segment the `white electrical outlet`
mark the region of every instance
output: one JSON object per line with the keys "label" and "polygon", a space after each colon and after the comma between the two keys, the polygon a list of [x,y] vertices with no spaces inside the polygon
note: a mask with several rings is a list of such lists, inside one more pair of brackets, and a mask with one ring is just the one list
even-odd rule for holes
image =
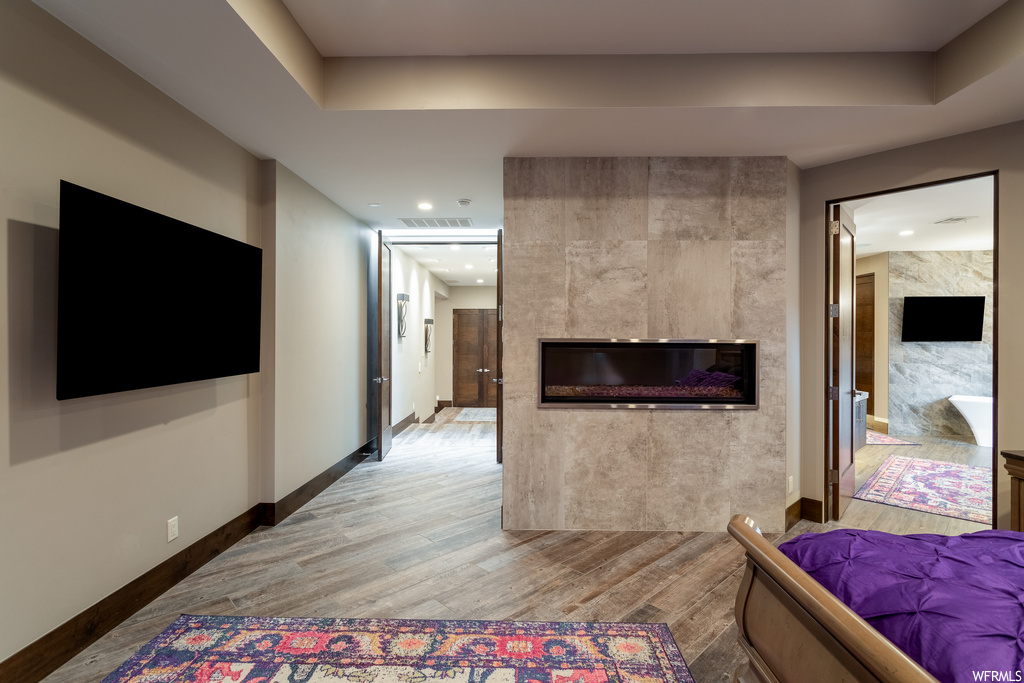
{"label": "white electrical outlet", "polygon": [[794,478],[791,474],[788,478],[787,494],[788,493],[792,493],[794,489]]}
{"label": "white electrical outlet", "polygon": [[415,410],[415,402],[412,402],[412,410]]}
{"label": "white electrical outlet", "polygon": [[167,521],[167,541],[170,542],[177,538],[179,534],[178,525],[178,517],[176,516]]}

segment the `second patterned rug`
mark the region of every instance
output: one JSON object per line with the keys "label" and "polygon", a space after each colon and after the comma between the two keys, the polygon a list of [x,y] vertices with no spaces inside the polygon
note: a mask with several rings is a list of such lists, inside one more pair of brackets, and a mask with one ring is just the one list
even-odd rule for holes
{"label": "second patterned rug", "polygon": [[992,469],[895,455],[886,459],[883,463],[854,496],[859,499],[987,524],[991,524],[992,492]]}

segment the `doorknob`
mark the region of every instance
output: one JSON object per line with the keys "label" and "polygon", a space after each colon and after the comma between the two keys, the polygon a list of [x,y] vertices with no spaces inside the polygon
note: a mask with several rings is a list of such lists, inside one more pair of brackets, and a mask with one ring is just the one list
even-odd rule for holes
{"label": "doorknob", "polygon": [[483,369],[479,369],[479,367],[476,371],[479,373],[482,373],[483,371]]}
{"label": "doorknob", "polygon": [[484,373],[488,373],[491,371],[487,368],[484,368],[483,371]]}
{"label": "doorknob", "polygon": [[492,380],[491,381],[496,383],[499,384],[503,384],[503,379],[501,378],[492,378]]}

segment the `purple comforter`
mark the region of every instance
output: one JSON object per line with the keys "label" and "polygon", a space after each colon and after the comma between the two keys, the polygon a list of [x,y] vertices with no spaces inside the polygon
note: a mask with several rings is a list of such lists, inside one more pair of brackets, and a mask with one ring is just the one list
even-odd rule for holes
{"label": "purple comforter", "polygon": [[819,534],[805,534],[778,546],[781,551],[908,655],[942,681],[1024,681],[1024,533],[988,530],[954,537],[928,534],[904,536],[860,530],[836,530]]}

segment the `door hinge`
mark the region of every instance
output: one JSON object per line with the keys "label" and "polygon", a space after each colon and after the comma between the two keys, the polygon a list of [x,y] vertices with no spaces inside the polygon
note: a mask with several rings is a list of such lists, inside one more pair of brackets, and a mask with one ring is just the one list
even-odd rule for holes
{"label": "door hinge", "polygon": [[503,306],[499,304],[497,308],[498,308],[498,320],[499,322],[503,320]]}
{"label": "door hinge", "polygon": [[831,221],[829,225],[829,230],[831,235],[838,235],[840,231],[840,221]]}
{"label": "door hinge", "polygon": [[828,473],[829,481],[830,484],[839,484],[839,471],[836,469],[830,469]]}
{"label": "door hinge", "polygon": [[827,388],[827,400],[837,400],[840,398],[839,387],[831,386]]}
{"label": "door hinge", "polygon": [[839,318],[839,304],[829,304],[828,309],[828,318]]}

